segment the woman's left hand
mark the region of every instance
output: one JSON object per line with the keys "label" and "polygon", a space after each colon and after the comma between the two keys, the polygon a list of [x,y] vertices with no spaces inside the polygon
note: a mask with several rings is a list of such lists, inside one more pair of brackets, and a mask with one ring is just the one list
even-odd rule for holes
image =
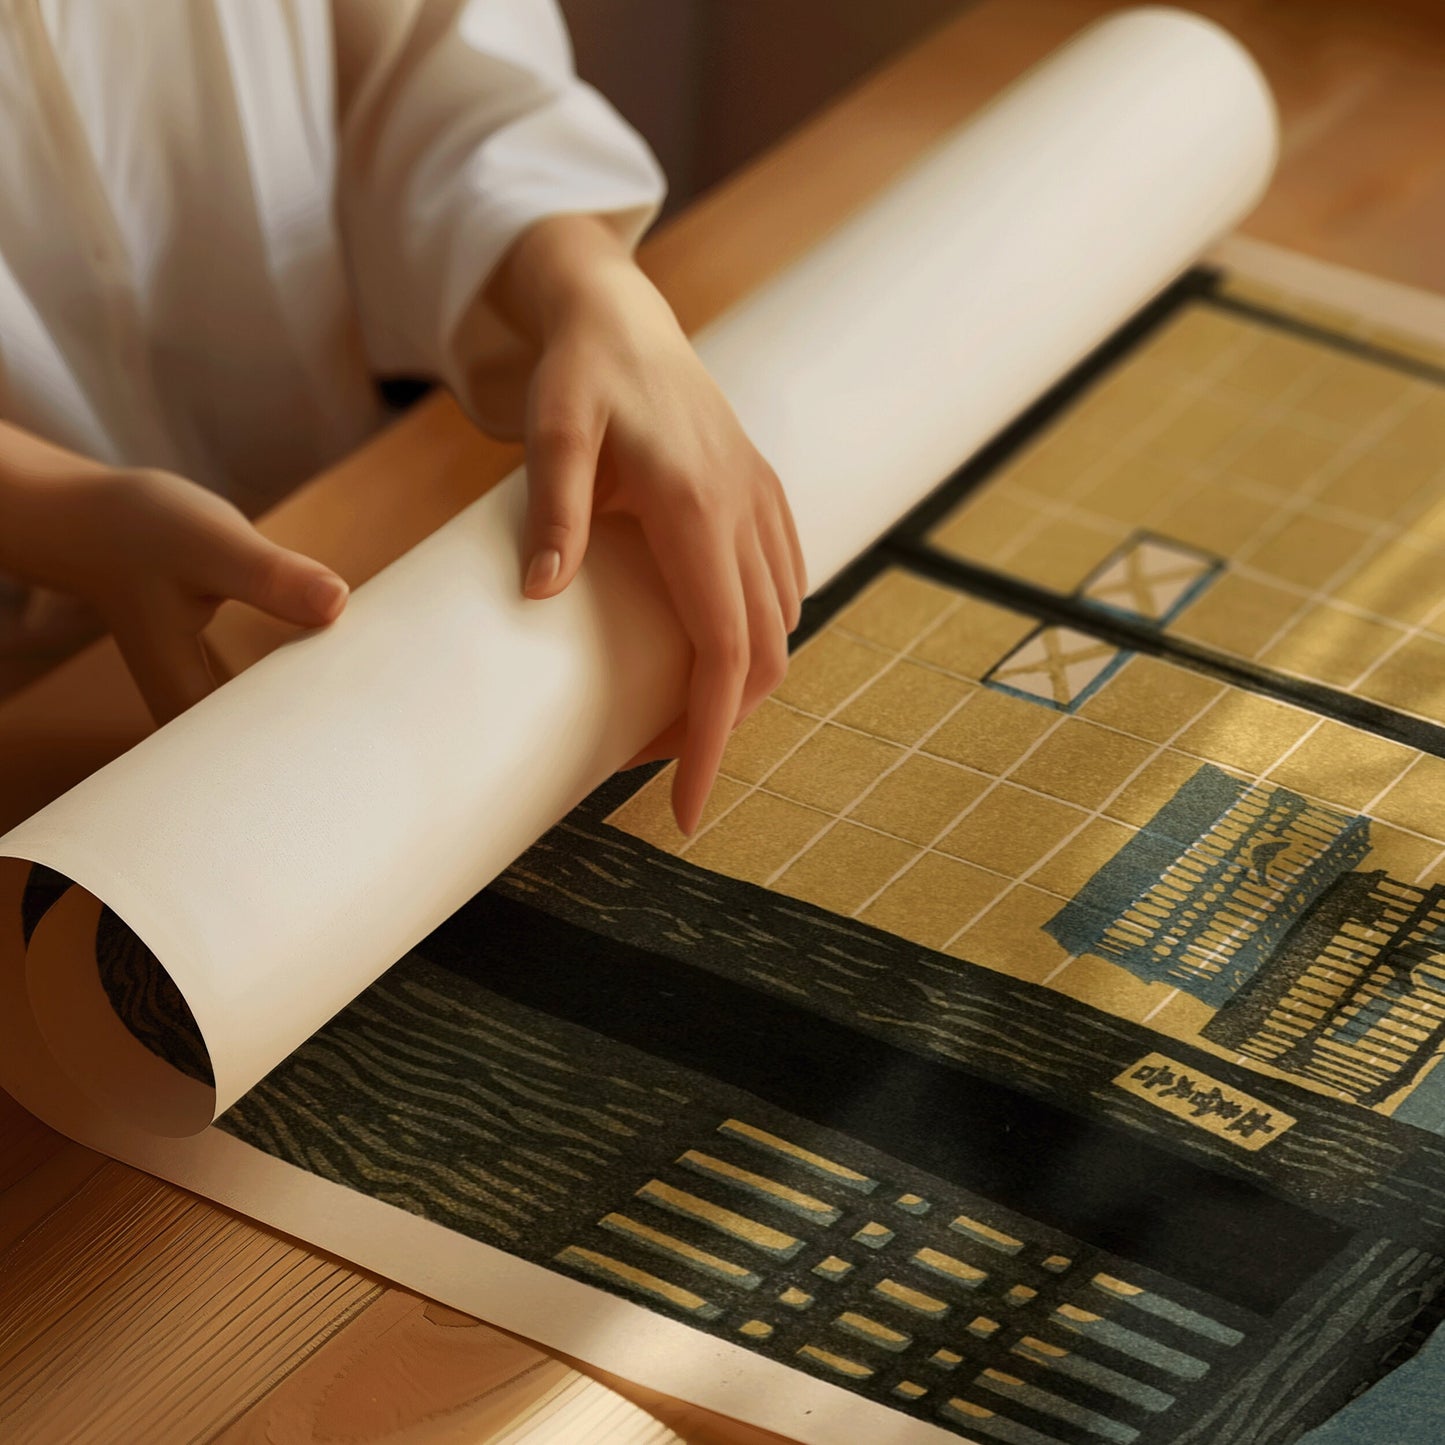
{"label": "woman's left hand", "polygon": [[787,666],[787,635],[796,627],[807,586],[801,549],[780,480],[752,444],[663,299],[602,221],[589,217],[560,217],[531,228],[509,255],[498,281],[507,292],[507,312],[529,331],[540,351],[528,392],[526,442],[529,491],[524,589],[531,598],[553,597],[571,582],[585,554],[593,512],[629,513],[639,523],[694,652],[686,714],[635,761],[679,755],[672,807],[685,833],[695,830],[732,730],[781,680]]}

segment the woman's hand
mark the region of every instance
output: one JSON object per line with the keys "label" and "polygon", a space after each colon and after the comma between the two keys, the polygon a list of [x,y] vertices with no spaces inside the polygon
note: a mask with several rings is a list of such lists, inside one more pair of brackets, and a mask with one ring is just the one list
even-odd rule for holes
{"label": "woman's hand", "polygon": [[558,217],[531,228],[510,252],[488,293],[539,349],[528,396],[526,437],[530,503],[526,534],[525,592],[536,599],[555,595],[573,579],[585,553],[593,511],[628,513],[638,520],[695,654],[686,714],[635,760],[681,755],[672,801],[678,824],[688,834],[696,828],[731,731],[782,679],[787,666],[787,636],[797,624],[807,586],[801,549],[780,480],[750,442],[664,301],[602,220],[590,217]]}
{"label": "woman's hand", "polygon": [[0,427],[0,566],[27,581],[86,600],[110,630],[146,702],[159,723],[167,721],[210,692],[219,680],[201,634],[223,601],[234,598],[296,625],[317,626],[334,620],[345,606],[347,584],[322,564],[270,542],[231,504],[182,478],[159,470],[114,470],[71,455],[9,427]]}

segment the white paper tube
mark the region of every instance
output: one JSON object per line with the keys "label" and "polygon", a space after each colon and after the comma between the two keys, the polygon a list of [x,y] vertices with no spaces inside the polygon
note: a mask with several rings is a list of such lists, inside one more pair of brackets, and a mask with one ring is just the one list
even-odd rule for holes
{"label": "white paper tube", "polygon": [[[521,600],[518,538],[525,482],[519,473],[359,590],[335,627],[284,647],[1,839],[0,854],[50,865],[111,906],[158,956],[190,1004],[212,1057],[215,1093],[174,1079],[109,1022],[84,939],[95,910],[71,902],[71,923],[46,921],[30,954],[28,997],[56,1062],[104,1108],[121,1098],[150,1129],[175,1133],[200,1129],[485,883],[680,711],[689,656],[646,553],[628,525],[599,524],[578,584],[546,604]],[[705,331],[698,347],[757,445],[785,480],[815,585],[835,573],[1248,211],[1268,179],[1276,149],[1272,104],[1257,68],[1226,33],[1184,12],[1144,8],[1096,24],[940,146],[820,246]],[[44,1081],[5,1078],[33,1108]]]}

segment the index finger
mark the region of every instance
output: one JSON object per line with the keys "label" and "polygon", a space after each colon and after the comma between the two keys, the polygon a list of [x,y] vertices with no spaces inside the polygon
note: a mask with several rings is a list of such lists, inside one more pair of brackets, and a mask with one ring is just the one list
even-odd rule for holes
{"label": "index finger", "polygon": [[152,622],[135,621],[114,627],[113,636],[137,686],[157,723],[164,725],[214,690],[218,683],[217,669],[201,635],[179,628],[167,628]]}

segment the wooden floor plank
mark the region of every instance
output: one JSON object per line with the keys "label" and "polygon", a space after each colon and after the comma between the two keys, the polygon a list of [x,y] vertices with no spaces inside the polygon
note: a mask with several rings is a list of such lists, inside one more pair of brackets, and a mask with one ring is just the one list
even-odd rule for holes
{"label": "wooden floor plank", "polygon": [[400,1289],[389,1289],[260,1401],[249,1408],[217,1437],[217,1445],[283,1445],[296,1441],[332,1440],[354,1445],[487,1445],[505,1434],[512,1441],[523,1422],[535,1422],[537,1444],[556,1439],[565,1415],[575,1426],[585,1417],[590,1445],[673,1445],[679,1437],[634,1403],[524,1341]]}
{"label": "wooden floor plank", "polygon": [[381,1291],[375,1280],[124,1166],[106,1163],[0,1255],[0,1416],[9,1439],[160,1442],[208,1438]]}
{"label": "wooden floor plank", "polygon": [[350,1445],[442,1445],[453,1440],[481,1445],[541,1405],[563,1385],[585,1376],[594,1388],[598,1438],[589,1445],[634,1445],[657,1428],[659,1441],[683,1439],[690,1445],[788,1445],[782,1436],[722,1418],[575,1361],[554,1358],[528,1342],[401,1289],[391,1288],[343,1327],[289,1376],[218,1435],[216,1445],[274,1445],[297,1440],[345,1440]]}
{"label": "wooden floor plank", "polygon": [[[79,1190],[86,1180],[107,1162],[103,1156],[68,1141],[62,1141],[54,1151],[50,1152],[22,1177],[0,1194],[0,1252],[6,1250]],[[0,1274],[0,1302],[3,1302],[4,1276]]]}
{"label": "wooden floor plank", "polygon": [[7,1094],[0,1090],[0,1197],[14,1184],[27,1176],[63,1147],[66,1141],[62,1137],[39,1122]]}

